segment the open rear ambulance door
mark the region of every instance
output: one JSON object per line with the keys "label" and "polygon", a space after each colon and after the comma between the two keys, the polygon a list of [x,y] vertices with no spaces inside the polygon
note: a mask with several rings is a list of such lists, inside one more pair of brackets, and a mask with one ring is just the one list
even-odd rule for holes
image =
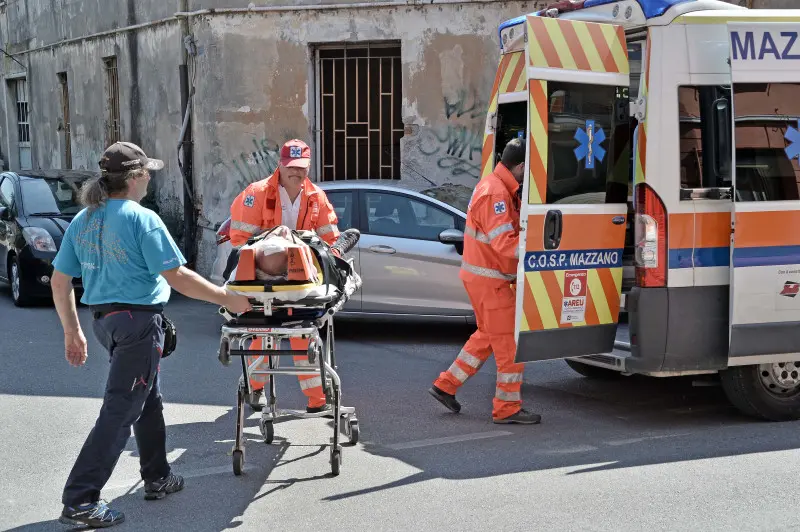
{"label": "open rear ambulance door", "polygon": [[762,380],[774,391],[799,382],[797,367],[786,362],[800,359],[800,186],[800,123],[800,41],[797,24],[730,22],[728,28],[732,89],[732,113],[733,137],[732,170],[733,190],[730,297],[729,366],[761,365]]}
{"label": "open rear ambulance door", "polygon": [[516,339],[517,345],[516,362],[527,362],[613,352],[620,302],[630,173],[629,68],[624,28],[616,25],[530,16],[525,20],[528,88],[528,170],[522,190],[520,260],[517,279]]}

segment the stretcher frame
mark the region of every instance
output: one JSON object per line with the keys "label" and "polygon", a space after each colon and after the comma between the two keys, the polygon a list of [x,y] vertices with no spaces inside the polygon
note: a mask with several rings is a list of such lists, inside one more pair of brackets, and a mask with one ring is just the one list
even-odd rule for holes
{"label": "stretcher frame", "polygon": [[[224,307],[219,311],[226,321],[221,330],[219,357],[223,365],[228,365],[231,357],[240,357],[242,370],[237,391],[237,412],[235,441],[232,449],[233,473],[241,476],[245,457],[244,414],[246,399],[251,396],[250,376],[269,376],[269,394],[259,422],[259,428],[266,443],[271,444],[274,438],[274,423],[280,419],[289,418],[307,419],[328,417],[333,419],[333,435],[330,448],[330,464],[333,475],[339,475],[342,462],[342,447],[340,443],[340,420],[344,418],[344,432],[352,445],[358,442],[360,432],[355,408],[341,405],[341,380],[337,370],[333,321],[334,316],[361,286],[361,280],[349,259],[350,271],[343,292],[329,285],[326,296],[312,295],[298,298],[296,294],[320,287],[315,284],[265,287],[256,283],[251,286],[227,285],[227,289],[247,294],[253,310],[244,316],[234,316]],[[331,410],[313,413],[298,410],[277,408],[276,375],[312,375],[320,377],[322,387]],[[308,340],[308,347],[305,351],[280,349],[281,341],[293,338]],[[281,357],[292,357],[305,354],[309,365],[281,367]],[[277,312],[295,313],[314,312],[316,317],[278,319],[273,315]],[[261,350],[247,349],[248,343],[258,339],[263,341]],[[257,357],[250,363],[246,362],[246,357]],[[320,330],[325,330],[325,341],[320,334]],[[266,369],[260,366],[266,361]]]}

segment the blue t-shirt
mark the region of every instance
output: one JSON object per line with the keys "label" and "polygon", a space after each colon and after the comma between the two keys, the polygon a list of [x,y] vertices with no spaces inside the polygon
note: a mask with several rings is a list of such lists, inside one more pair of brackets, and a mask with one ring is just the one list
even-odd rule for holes
{"label": "blue t-shirt", "polygon": [[54,262],[55,269],[69,276],[82,278],[84,291],[81,301],[88,306],[109,303],[124,303],[142,305],[167,304],[172,290],[160,272],[182,266],[186,261],[158,215],[134,201],[122,199],[109,199],[104,206],[92,211],[85,209],[78,213],[67,229]]}

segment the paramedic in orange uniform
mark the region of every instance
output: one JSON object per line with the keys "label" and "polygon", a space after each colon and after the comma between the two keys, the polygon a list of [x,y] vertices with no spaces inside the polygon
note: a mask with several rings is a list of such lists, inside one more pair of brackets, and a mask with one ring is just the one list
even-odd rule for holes
{"label": "paramedic in orange uniform", "polygon": [[[340,233],[337,226],[338,220],[333,208],[324,192],[309,180],[308,176],[312,150],[303,142],[296,139],[287,142],[281,149],[279,168],[270,177],[251,184],[234,200],[231,209],[231,225],[230,234],[232,245],[236,248],[243,246],[250,237],[277,226],[283,225],[295,230],[313,230],[330,246],[336,241]],[[308,397],[307,412],[314,413],[331,410],[331,406],[326,404],[320,375],[298,376],[302,391]],[[251,377],[251,385],[259,405],[263,399],[263,389],[268,376]],[[306,351],[309,341],[292,338],[291,349]],[[307,355],[293,357],[296,366],[309,365]],[[261,349],[262,340],[257,340],[251,344],[251,349]]]}
{"label": "paramedic in orange uniform", "polygon": [[496,388],[492,414],[494,423],[512,423],[535,424],[540,422],[540,417],[521,408],[521,389],[524,365],[514,363],[516,348],[514,336],[515,320],[515,291],[511,284],[516,281],[520,224],[520,206],[519,193],[525,170],[525,141],[517,138],[507,144],[493,173],[481,180],[475,188],[468,209],[465,233],[463,257],[460,275],[476,315],[477,331],[472,335],[448,370],[440,374],[428,392],[452,412],[458,413],[461,407],[455,397],[458,388],[479,370],[493,352],[497,368]]}

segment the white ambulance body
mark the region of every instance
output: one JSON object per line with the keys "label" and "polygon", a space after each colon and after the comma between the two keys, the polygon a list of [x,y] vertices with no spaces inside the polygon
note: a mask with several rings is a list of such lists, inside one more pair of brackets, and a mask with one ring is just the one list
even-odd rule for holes
{"label": "white ambulance body", "polygon": [[800,419],[800,66],[800,10],[750,10],[714,0],[589,0],[559,2],[540,12],[507,21],[499,29],[502,53],[487,119],[482,175],[491,172],[505,143],[516,135],[527,138],[527,174],[522,189],[520,259],[517,283],[517,362],[530,362],[562,358],[585,376],[610,372],[668,377],[718,372],[730,401],[746,414],[773,420]]}

